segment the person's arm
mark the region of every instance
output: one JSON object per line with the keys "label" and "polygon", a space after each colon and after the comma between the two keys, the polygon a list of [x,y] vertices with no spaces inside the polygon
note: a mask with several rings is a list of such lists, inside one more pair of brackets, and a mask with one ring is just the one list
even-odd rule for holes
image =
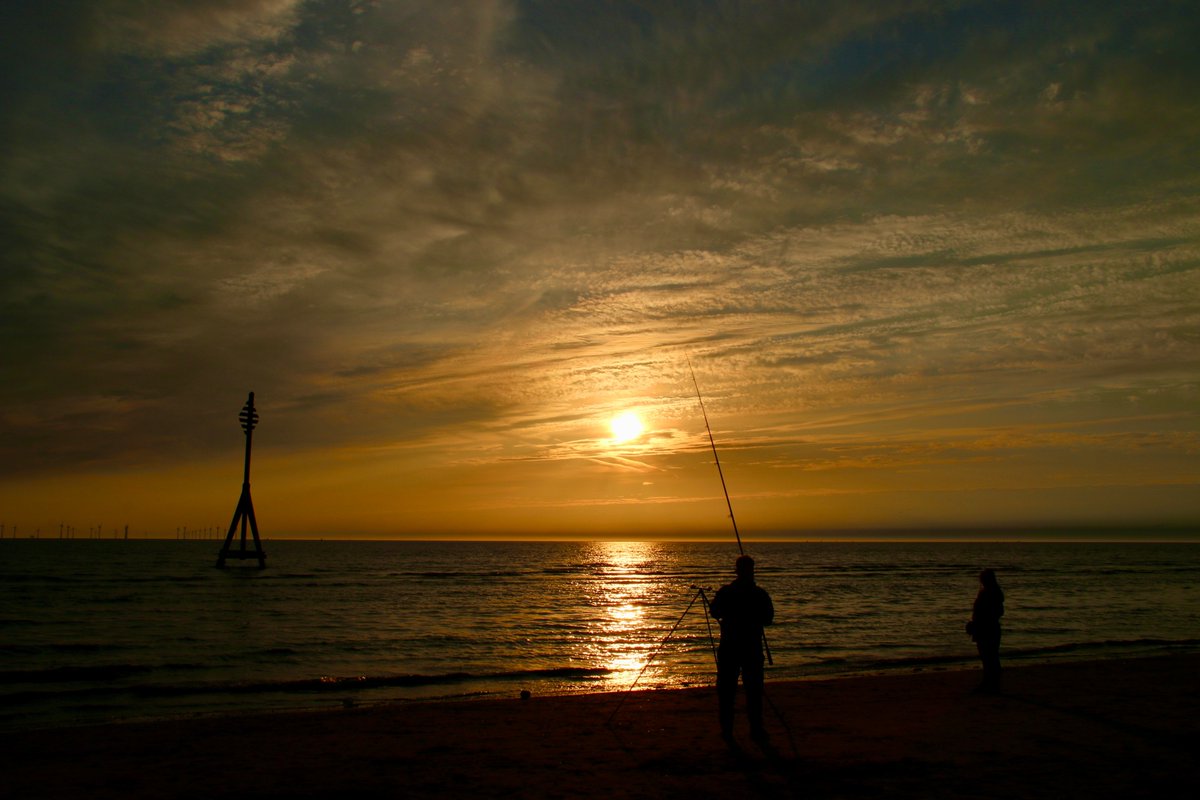
{"label": "person's arm", "polygon": [[768,626],[773,624],[774,616],[774,612],[773,603],[769,594],[764,590],[762,590],[763,608],[763,618],[762,625]]}
{"label": "person's arm", "polygon": [[719,620],[723,615],[721,596],[721,590],[718,590],[709,604],[708,603],[709,612],[713,617]]}

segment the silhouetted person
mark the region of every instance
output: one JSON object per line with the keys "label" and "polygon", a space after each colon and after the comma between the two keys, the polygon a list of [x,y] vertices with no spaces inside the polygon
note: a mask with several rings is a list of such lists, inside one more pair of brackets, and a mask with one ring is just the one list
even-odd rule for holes
{"label": "silhouetted person", "polygon": [[1001,688],[1001,671],[999,653],[1001,634],[1000,618],[1004,615],[1004,594],[997,581],[995,573],[992,569],[984,569],[979,576],[980,588],[975,599],[969,629],[972,639],[976,642],[983,669],[983,680],[975,691],[983,693],[999,693]]}
{"label": "silhouetted person", "polygon": [[718,651],[718,667],[717,684],[719,703],[719,719],[723,738],[732,742],[734,701],[739,672],[745,688],[747,713],[754,741],[765,741],[767,737],[763,722],[763,690],[764,674],[763,627],[773,623],[774,610],[770,595],[754,582],[754,558],[744,555],[736,559],[736,580],[718,590],[710,605],[710,612],[720,621],[721,639]]}

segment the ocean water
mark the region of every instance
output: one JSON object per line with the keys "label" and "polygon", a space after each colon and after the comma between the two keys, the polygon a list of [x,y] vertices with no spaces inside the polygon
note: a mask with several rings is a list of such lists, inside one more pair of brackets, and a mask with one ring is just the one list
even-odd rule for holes
{"label": "ocean water", "polygon": [[[269,541],[267,569],[213,566],[220,542],[172,541],[0,540],[0,730],[263,709],[330,707],[386,701],[600,691],[705,685],[713,683],[715,624],[710,625],[699,597],[730,579],[737,547],[721,543],[549,542],[545,543]],[[777,624],[767,631],[773,660],[767,680],[974,666],[974,646],[964,632],[981,567],[995,568],[1007,596],[1002,656],[1007,661],[1134,656],[1200,650],[1200,544],[912,543],[753,543],[746,548],[758,559],[758,580],[774,597]]]}

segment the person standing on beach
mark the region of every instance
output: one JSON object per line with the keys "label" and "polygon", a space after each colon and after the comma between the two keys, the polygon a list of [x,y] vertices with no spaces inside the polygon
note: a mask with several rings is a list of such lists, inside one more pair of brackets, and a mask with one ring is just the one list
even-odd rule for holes
{"label": "person standing on beach", "polygon": [[999,651],[1001,636],[1000,618],[1004,615],[1004,594],[999,585],[993,569],[983,569],[979,576],[980,588],[974,601],[971,621],[968,625],[968,631],[977,645],[983,668],[983,679],[976,692],[994,694],[1000,692],[1001,674]]}
{"label": "person standing on beach", "polygon": [[767,737],[763,722],[764,655],[763,651],[764,627],[773,623],[774,611],[770,595],[755,583],[755,561],[750,556],[742,555],[735,564],[736,579],[718,590],[709,606],[710,613],[720,621],[721,638],[718,650],[717,683],[721,732],[725,741],[732,741],[734,701],[739,672],[746,692],[746,703],[752,738],[758,742],[766,741]]}

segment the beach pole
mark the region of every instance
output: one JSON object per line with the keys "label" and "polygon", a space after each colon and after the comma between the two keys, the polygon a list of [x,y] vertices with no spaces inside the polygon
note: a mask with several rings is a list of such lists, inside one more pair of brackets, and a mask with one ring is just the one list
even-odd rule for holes
{"label": "beach pole", "polygon": [[[265,553],[262,548],[253,507],[250,490],[250,473],[252,433],[258,421],[258,415],[254,405],[254,393],[250,391],[247,402],[238,416],[246,438],[244,469],[244,478],[241,494],[227,535],[219,554],[216,566],[223,569],[227,558],[257,558],[260,568],[265,568]],[[240,547],[237,551],[229,549],[240,524],[241,532]],[[247,549],[247,524],[253,535],[253,549]]]}

